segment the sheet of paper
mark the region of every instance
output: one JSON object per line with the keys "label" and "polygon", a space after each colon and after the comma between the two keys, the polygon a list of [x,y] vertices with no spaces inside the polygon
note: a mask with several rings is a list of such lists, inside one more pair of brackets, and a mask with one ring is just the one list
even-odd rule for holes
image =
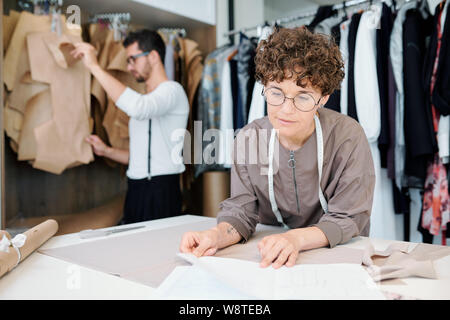
{"label": "sheet of paper", "polygon": [[[188,266],[187,262],[177,256],[181,239],[184,232],[188,231],[209,229],[216,224],[216,219],[155,230],[144,230],[140,232],[129,234],[119,234],[97,239],[86,240],[79,244],[51,249],[39,250],[44,254],[115,275],[153,287],[159,286],[168,275],[178,266]],[[362,264],[363,250],[341,247],[323,248],[301,252],[296,264],[347,263]],[[284,232],[282,228],[262,225],[258,225],[252,238],[246,244],[238,244],[219,251],[215,256],[221,258],[230,258],[246,260],[259,263],[260,259],[257,243],[266,235]]]}
{"label": "sheet of paper", "polygon": [[[179,254],[180,257],[211,274],[217,279],[247,296],[254,297],[258,299],[280,299],[284,300],[317,299],[339,300],[350,299],[363,300],[368,299],[373,300],[386,299],[381,291],[361,265],[353,264],[311,264],[297,265],[291,268],[283,267],[276,270],[271,267],[261,268],[258,263],[228,258],[206,257],[197,258],[189,254]],[[208,286],[212,286],[213,278],[204,278],[194,279],[190,274],[189,279],[192,283],[201,282],[206,282]],[[178,287],[178,282],[172,282],[172,288],[179,296],[182,291],[182,287]],[[165,293],[170,292],[166,283]],[[198,272],[196,276],[202,276]]]}
{"label": "sheet of paper", "polygon": [[180,299],[201,300],[254,300],[256,297],[251,297],[244,294],[238,290],[221,281],[212,274],[200,267],[194,266],[177,266],[172,272],[156,290],[156,294],[158,299],[176,300]]}

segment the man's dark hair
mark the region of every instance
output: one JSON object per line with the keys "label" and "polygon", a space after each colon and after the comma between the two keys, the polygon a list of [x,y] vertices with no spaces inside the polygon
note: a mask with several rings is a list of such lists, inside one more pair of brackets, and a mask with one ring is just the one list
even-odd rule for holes
{"label": "man's dark hair", "polygon": [[137,42],[139,49],[145,52],[149,52],[153,50],[156,50],[160,57],[163,64],[164,64],[165,54],[165,44],[163,40],[159,34],[155,31],[150,30],[146,29],[142,29],[134,32],[129,32],[129,33],[123,42],[125,48]]}

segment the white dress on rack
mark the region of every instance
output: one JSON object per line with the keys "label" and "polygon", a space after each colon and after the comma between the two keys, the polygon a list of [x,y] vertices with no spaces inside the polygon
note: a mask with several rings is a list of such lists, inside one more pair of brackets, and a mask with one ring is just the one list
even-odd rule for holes
{"label": "white dress on rack", "polygon": [[371,217],[371,225],[370,236],[372,237],[392,240],[396,240],[395,215],[392,186],[392,181],[388,178],[387,169],[381,169],[380,153],[378,147],[378,139],[381,128],[381,113],[376,61],[376,32],[381,16],[381,5],[378,4],[373,6],[362,14],[357,33],[355,48],[354,76],[355,96],[356,107],[359,121],[364,130],[369,142],[374,163],[376,179]]}
{"label": "white dress on rack", "polygon": [[350,19],[345,21],[340,24],[340,45],[339,45],[342,56],[344,63],[344,70],[345,74],[341,86],[340,104],[341,108],[341,113],[347,115],[348,113],[348,58],[349,54],[348,49],[348,42],[349,26],[351,21]]}
{"label": "white dress on rack", "polygon": [[231,168],[232,160],[232,155],[234,134],[233,113],[233,101],[231,83],[231,70],[229,61],[225,61],[223,68],[221,81],[220,124],[220,131],[219,152],[218,163],[223,164],[225,168]]}
{"label": "white dress on rack", "polygon": [[[265,116],[265,103],[264,98],[261,94],[264,86],[259,82],[255,82],[252,94],[252,99],[249,111],[248,120],[247,122],[250,123],[255,120],[261,118]],[[262,30],[262,34],[259,41],[267,39],[273,31],[272,27],[264,27]]]}

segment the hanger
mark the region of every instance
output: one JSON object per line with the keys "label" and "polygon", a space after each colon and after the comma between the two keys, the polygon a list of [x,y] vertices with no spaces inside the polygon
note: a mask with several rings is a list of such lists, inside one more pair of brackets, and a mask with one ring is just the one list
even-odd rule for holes
{"label": "hanger", "polygon": [[343,2],[343,6],[342,8],[344,12],[345,16],[345,17],[349,18],[348,11],[347,13],[346,1]]}
{"label": "hanger", "polygon": [[231,61],[237,54],[238,53],[238,49],[237,48],[234,50],[233,51],[227,58],[227,61]]}

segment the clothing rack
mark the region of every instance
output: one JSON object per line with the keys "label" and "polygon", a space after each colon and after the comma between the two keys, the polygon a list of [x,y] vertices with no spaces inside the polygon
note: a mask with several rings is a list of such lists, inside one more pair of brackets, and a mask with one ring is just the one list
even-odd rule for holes
{"label": "clothing rack", "polygon": [[[223,34],[226,37],[232,36],[241,32],[245,33],[246,32],[254,30],[258,30],[263,27],[267,25],[271,26],[289,23],[294,21],[312,17],[316,15],[317,11],[310,11],[312,12],[307,12],[299,15],[277,19],[270,22],[267,22],[250,27],[232,30]],[[364,4],[371,4],[375,2],[382,2],[387,0],[350,0],[333,6],[333,10],[338,10],[356,6]],[[404,2],[416,1],[414,0],[405,0]]]}
{"label": "clothing rack", "polygon": [[91,23],[96,23],[100,20],[108,20],[112,22],[112,21],[121,20],[122,22],[129,23],[131,20],[131,14],[129,13],[106,13],[104,14],[95,14],[90,20]]}
{"label": "clothing rack", "polygon": [[47,15],[56,12],[60,12],[63,5],[63,0],[18,0],[18,5],[22,10],[30,12],[39,15]]}
{"label": "clothing rack", "polygon": [[186,37],[186,30],[183,28],[159,28],[158,31],[162,32],[162,33],[170,35],[172,34],[183,37]]}

